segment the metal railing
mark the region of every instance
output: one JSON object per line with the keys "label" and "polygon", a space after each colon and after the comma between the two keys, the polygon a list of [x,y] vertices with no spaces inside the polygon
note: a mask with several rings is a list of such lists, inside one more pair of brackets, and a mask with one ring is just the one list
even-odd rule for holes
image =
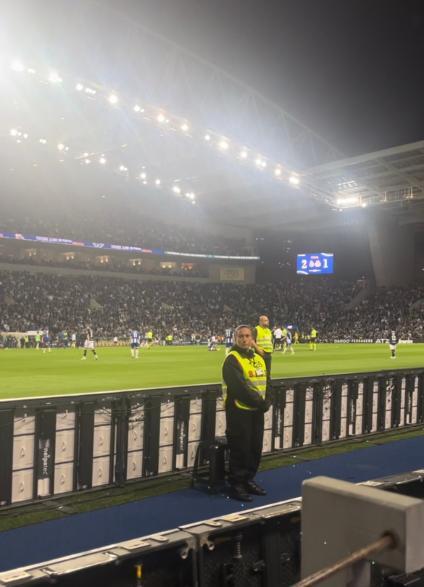
{"label": "metal railing", "polygon": [[[29,502],[88,489],[118,485],[192,468],[199,442],[213,442],[214,438],[225,434],[225,413],[219,384],[29,399],[0,402],[0,506]],[[299,447],[312,446],[424,423],[424,368],[297,379],[273,380],[274,399],[271,409],[266,413],[263,453],[289,451]]]}

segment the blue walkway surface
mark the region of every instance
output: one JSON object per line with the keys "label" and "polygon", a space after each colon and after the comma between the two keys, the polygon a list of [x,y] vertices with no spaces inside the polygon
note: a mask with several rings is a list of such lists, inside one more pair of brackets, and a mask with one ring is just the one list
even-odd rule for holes
{"label": "blue walkway surface", "polygon": [[73,515],[63,519],[38,524],[0,533],[0,570],[2,571],[43,561],[149,534],[236,511],[263,505],[295,497],[300,495],[302,481],[313,476],[323,475],[355,482],[401,473],[424,467],[424,438],[414,438],[358,450],[350,453],[337,455],[267,471],[258,475],[258,480],[268,491],[268,496],[255,498],[254,502],[245,505],[219,495],[210,495],[196,490],[188,489],[127,504],[82,514]]}

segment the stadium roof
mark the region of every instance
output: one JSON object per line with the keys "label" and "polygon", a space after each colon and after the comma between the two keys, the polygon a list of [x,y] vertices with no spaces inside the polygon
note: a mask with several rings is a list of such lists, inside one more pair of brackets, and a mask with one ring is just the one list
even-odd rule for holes
{"label": "stadium roof", "polygon": [[424,199],[424,141],[412,143],[337,161],[310,168],[304,172],[303,177],[308,182],[310,190],[321,196],[330,204],[339,208],[362,207],[378,205],[397,204],[407,201]]}

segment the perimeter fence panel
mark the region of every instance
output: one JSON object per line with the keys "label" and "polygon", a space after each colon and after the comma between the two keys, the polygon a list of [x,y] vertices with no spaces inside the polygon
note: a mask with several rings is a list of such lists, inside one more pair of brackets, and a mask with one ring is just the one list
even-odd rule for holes
{"label": "perimeter fence panel", "polygon": [[[211,445],[217,437],[225,437],[226,419],[220,384],[194,386],[16,400],[0,400],[0,507],[31,502],[86,490],[125,484],[190,470],[193,466],[199,444]],[[405,371],[391,371],[272,381],[272,406],[265,416],[263,454],[274,454],[403,428],[424,425],[424,368]]]}

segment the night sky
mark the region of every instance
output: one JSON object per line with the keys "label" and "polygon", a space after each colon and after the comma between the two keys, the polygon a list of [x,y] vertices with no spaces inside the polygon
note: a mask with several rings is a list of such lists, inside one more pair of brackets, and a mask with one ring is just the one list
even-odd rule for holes
{"label": "night sky", "polygon": [[125,0],[111,4],[142,22],[225,69],[259,90],[349,155],[424,139],[424,2],[420,0],[261,0]]}

